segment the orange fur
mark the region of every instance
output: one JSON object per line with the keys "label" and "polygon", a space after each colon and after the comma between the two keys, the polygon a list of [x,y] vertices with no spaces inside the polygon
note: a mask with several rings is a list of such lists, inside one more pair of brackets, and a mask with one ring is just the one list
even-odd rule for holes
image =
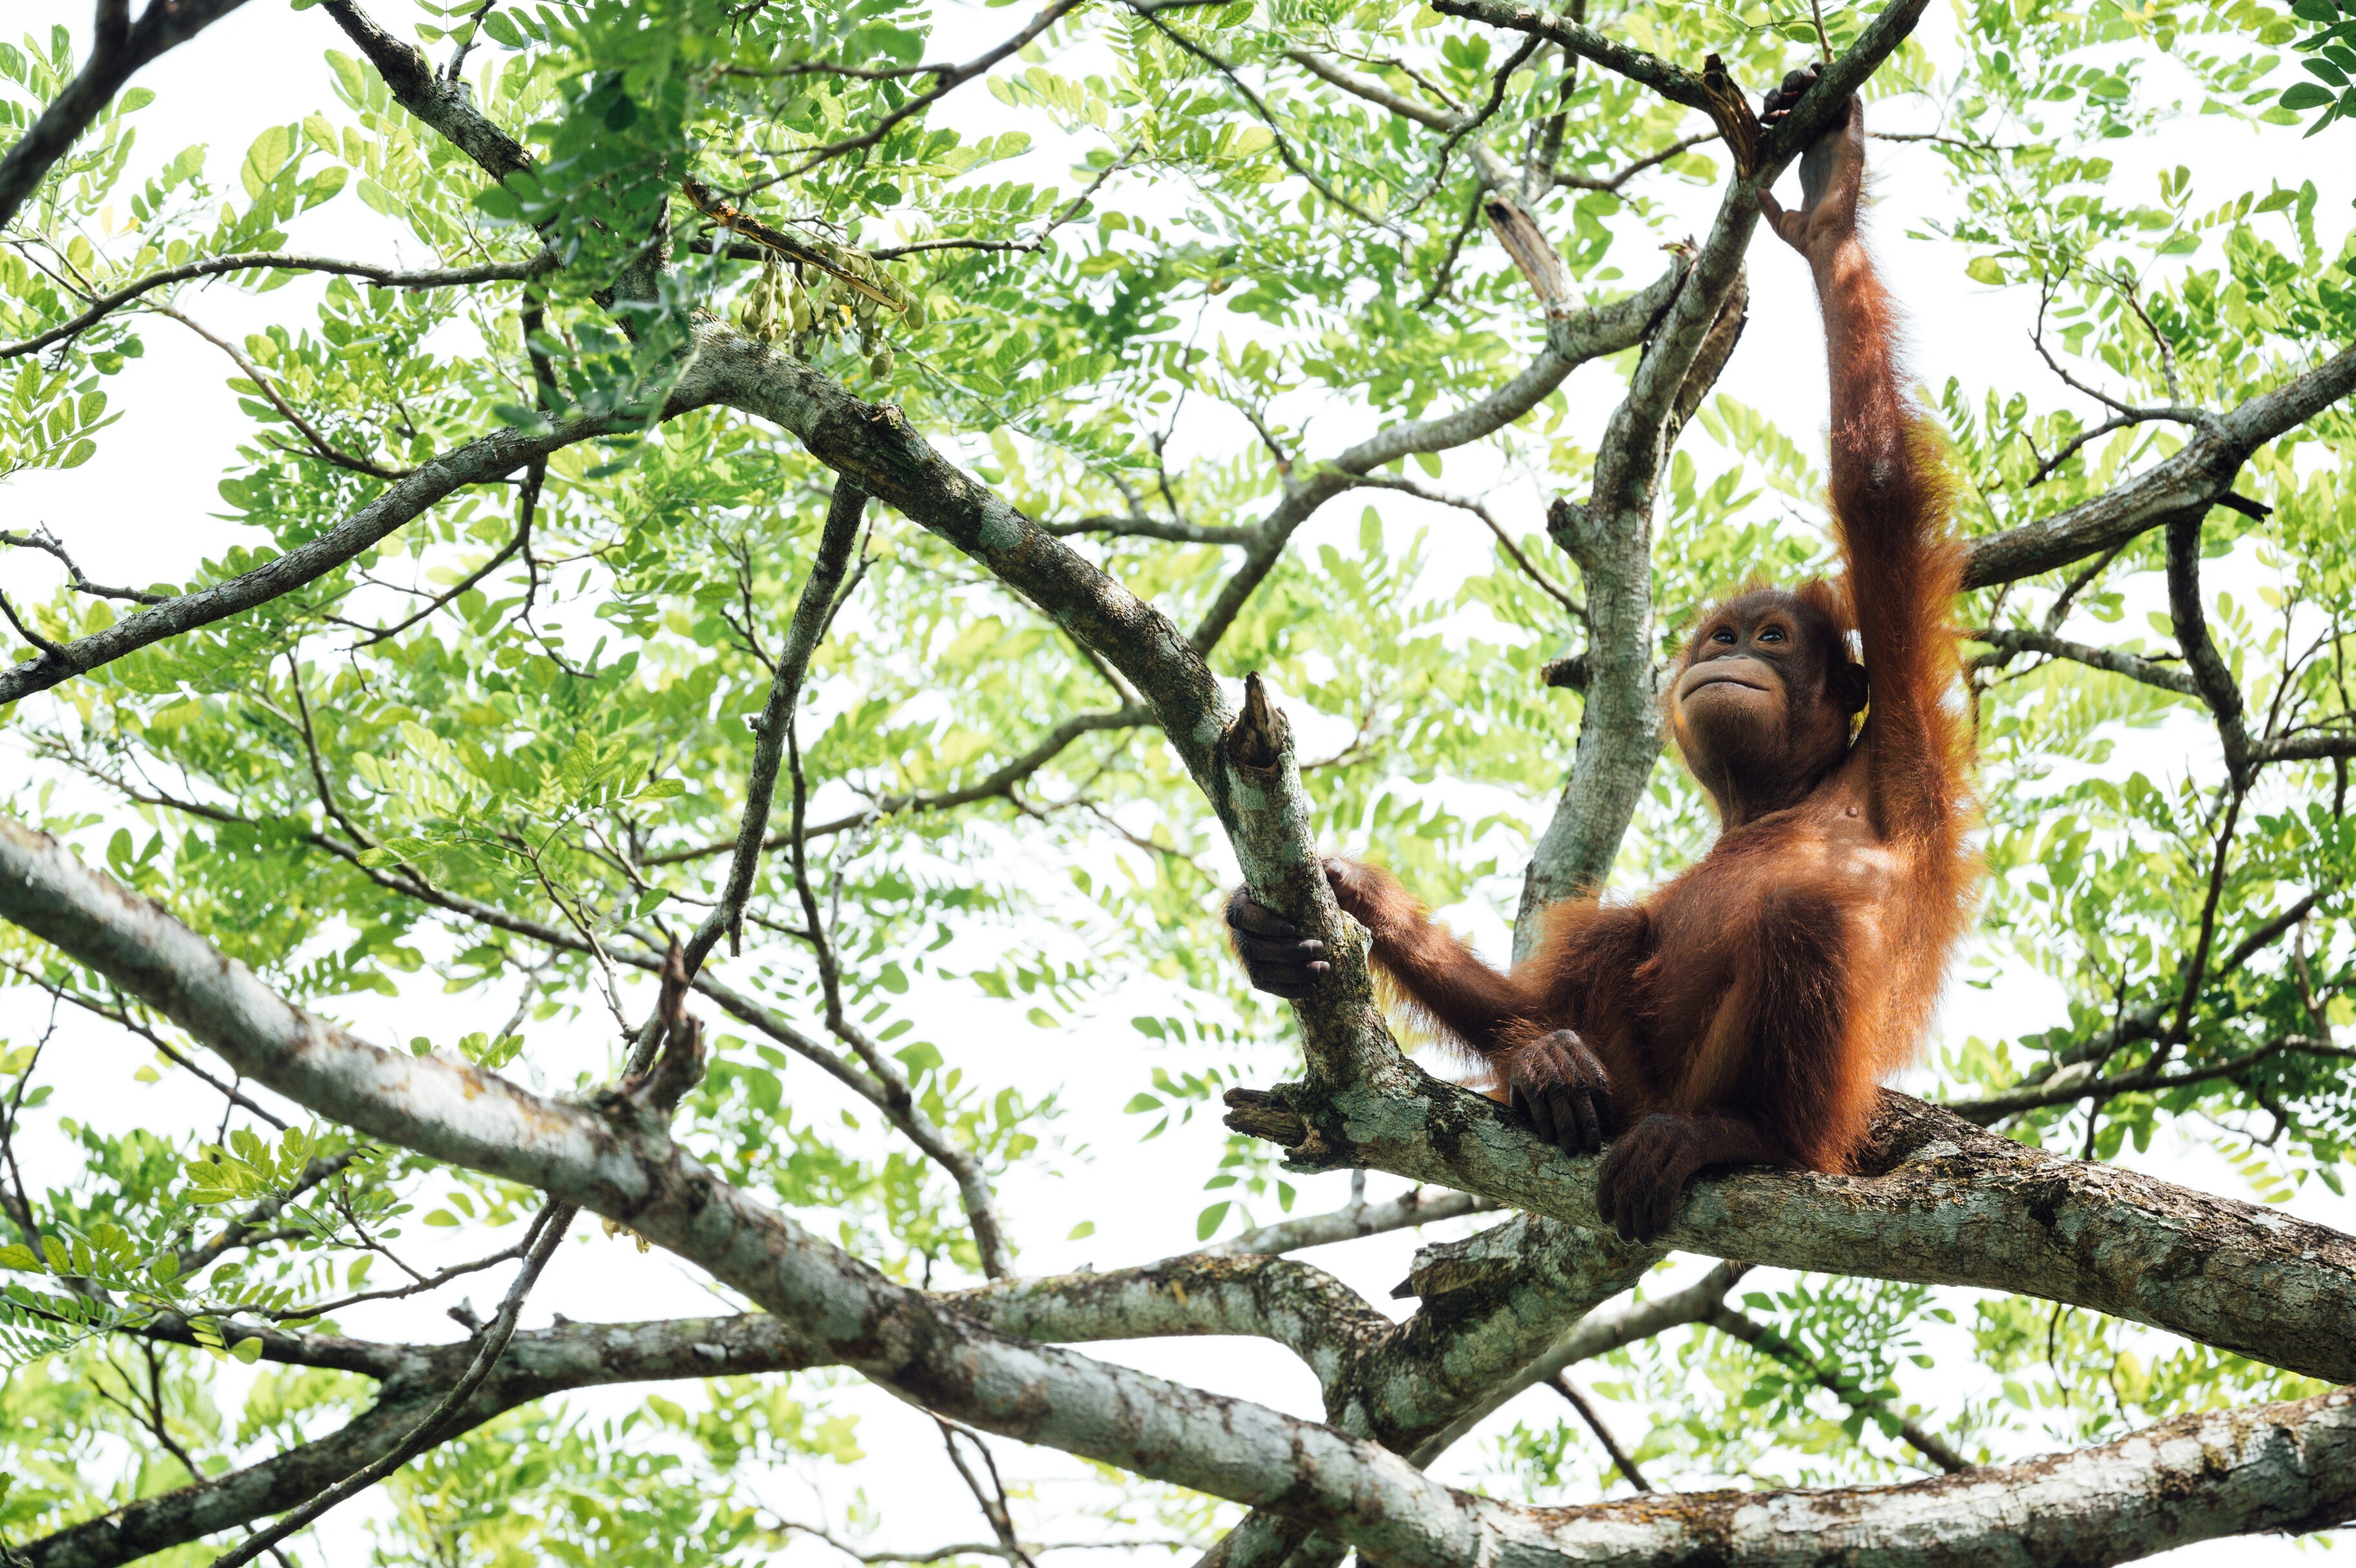
{"label": "orange fur", "polygon": [[[1908,1062],[1920,1042],[1972,909],[1979,866],[1967,846],[1969,740],[1954,692],[1960,673],[1949,608],[1960,586],[1961,552],[1949,529],[1950,481],[1929,425],[1910,404],[1896,364],[1894,310],[1854,234],[1811,253],[1825,312],[1834,399],[1830,499],[1845,569],[1838,584],[1807,583],[1790,595],[1753,589],[1701,618],[1679,675],[1696,661],[1714,627],[1784,618],[1792,670],[1818,672],[1817,690],[1787,682],[1764,742],[1730,748],[1704,736],[1672,700],[1669,729],[1721,811],[1722,834],[1703,860],[1633,905],[1558,905],[1533,958],[1509,974],[1496,972],[1434,923],[1387,873],[1336,863],[1336,895],[1374,934],[1373,958],[1425,1019],[1520,1086],[1551,1031],[1571,1029],[1609,1071],[1612,1122],[1622,1130],[1658,1112],[1693,1119],[1697,1161],[1762,1158],[1828,1172],[1844,1168],[1865,1133],[1879,1081]],[[1862,643],[1867,716],[1851,736],[1855,677],[1847,641],[1852,630]]]}

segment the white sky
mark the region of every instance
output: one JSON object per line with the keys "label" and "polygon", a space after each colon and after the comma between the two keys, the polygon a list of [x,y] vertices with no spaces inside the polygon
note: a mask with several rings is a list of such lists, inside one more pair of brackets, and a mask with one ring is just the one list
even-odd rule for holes
{"label": "white sky", "polygon": [[[1054,1130],[1090,1149],[1018,1174],[1001,1190],[1028,1272],[1130,1263],[1185,1249],[1218,1144],[1210,1120],[1145,1146],[1119,1108],[1140,1085],[1141,1044],[1122,1022],[1151,998],[1113,996],[1093,1022],[1051,1036],[958,993],[919,994],[911,1011],[984,1080],[1062,1090],[1067,1116]],[[216,482],[248,424],[221,382],[229,369],[215,349],[155,321],[145,358],[108,384],[123,419],[101,437],[101,456],[77,471],[23,475],[0,492],[0,526],[55,528],[98,581],[178,579],[242,532],[214,519]],[[139,76],[159,99],[138,116],[142,169],[193,140],[212,143],[215,177],[226,177],[259,129],[319,110],[338,115],[320,55],[344,42],[327,15],[259,0]],[[2028,301],[1965,282],[1960,255],[1903,235],[1943,205],[1943,165],[1925,150],[1876,145],[1877,248],[1896,295],[1912,306],[1914,360],[1924,379],[2008,389],[2049,383],[2027,340]],[[986,1534],[923,1420],[872,1390],[851,1396],[869,1453],[896,1457],[826,1477],[823,1506],[783,1477],[765,1495],[790,1515],[839,1517],[850,1480],[865,1486],[884,1523],[870,1546],[918,1549]],[[2117,189],[2157,191],[2158,170],[2188,164],[2208,205],[2241,189],[2254,164],[2286,185],[2315,179],[2328,237],[2342,227],[2356,181],[2341,134],[2304,142],[2207,117],[2111,145]],[[1798,439],[1821,427],[1826,394],[1815,304],[1800,261],[1769,241],[1753,250],[1751,324],[1720,390],[1776,414]],[[723,1310],[698,1276],[659,1253],[644,1258],[583,1224],[584,1240],[559,1253],[526,1318],[617,1319]],[[112,1030],[70,1018],[59,1029],[59,1111],[115,1127],[127,1101],[148,1125],[212,1127],[218,1103],[181,1080],[139,1090],[127,1080],[145,1054]],[[1316,1418],[1314,1382],[1284,1351],[1259,1342],[1193,1340],[1095,1348],[1090,1353]],[[1993,992],[1958,991],[1942,1026],[1944,1038],[2005,1037],[2051,1021],[2058,993],[2033,976]],[[446,999],[420,990],[394,1004],[359,998],[349,1004],[363,1031],[383,1039],[489,1027],[479,999]],[[423,260],[348,198],[300,222],[295,248],[379,260]],[[1404,1273],[1418,1238],[1404,1233],[1310,1254],[1380,1305]],[[229,337],[297,315],[299,285],[257,299],[220,286],[182,297],[185,308]],[[932,58],[966,58],[1016,26],[1016,11],[944,4]],[[1076,1472],[1057,1455],[1000,1444],[1001,1465],[1041,1486],[1028,1519],[1051,1520]],[[407,1338],[452,1337],[441,1299],[351,1316],[351,1332]],[[2138,1163],[2190,1184],[2241,1195],[2238,1177],[2205,1150],[2162,1144]],[[1462,517],[1386,501],[1389,525],[1463,544],[1464,569],[1486,563],[1485,535],[1469,538]],[[88,7],[46,0],[5,0],[0,27],[43,34],[58,19],[82,34]],[[2222,1541],[2175,1554],[2184,1562],[2252,1568],[2288,1560],[2289,1542]],[[328,1563],[341,1568],[364,1561],[366,1502],[338,1513],[322,1535]],[[1986,1389],[1976,1367],[1951,1363],[1908,1381],[1908,1393],[1929,1403]],[[1594,367],[1571,380],[1572,425],[1599,427],[1613,388]],[[950,121],[974,133],[1017,122],[977,84],[955,99]],[[1337,402],[1312,428],[1315,450],[1338,448],[1366,424],[1365,411]],[[2182,770],[2183,731],[2133,739],[2156,776]],[[0,558],[0,587],[48,591],[50,568],[20,553]],[[1541,1391],[1501,1412],[1485,1430],[1558,1419],[1560,1405]],[[1294,548],[1354,537],[1358,504],[1332,507]],[[1691,231],[1706,231],[1718,193],[1664,182],[1658,193],[1689,210]],[[2354,1230],[2356,1208],[2310,1187],[2291,1208]],[[1545,497],[1520,486],[1496,498],[1509,526],[1533,527]],[[1315,1212],[1343,1200],[1344,1177],[1308,1181],[1296,1212]],[[1494,952],[1505,946],[1496,911],[1451,912]],[[1475,1477],[1487,1445],[1476,1435],[1440,1466],[1451,1479]],[[14,991],[0,1021],[20,1044],[41,1026]],[[1935,59],[1946,59],[1955,15],[1935,6],[1923,29]],[[1068,186],[1066,152],[1044,146],[1026,176]],[[1180,434],[1204,450],[1228,449],[1234,433],[1209,424]],[[640,1390],[579,1396],[576,1409],[626,1409]],[[829,1103],[804,1071],[788,1079],[798,1106]],[[1451,488],[1479,489],[1478,458],[1450,466]],[[1880,126],[1914,129],[1921,106],[1890,105]],[[1059,1240],[1080,1219],[1095,1219],[1099,1233],[1080,1243]],[[808,1543],[787,1553],[803,1563],[840,1561]],[[495,1275],[472,1293],[482,1306],[504,1287]],[[1639,1436],[1635,1412],[1615,1414],[1623,1438]],[[571,1045],[586,1059],[603,1048],[585,1036]],[[1376,1197],[1403,1185],[1377,1175]],[[1703,1265],[1680,1259],[1676,1281]],[[404,31],[394,5],[378,16]]]}

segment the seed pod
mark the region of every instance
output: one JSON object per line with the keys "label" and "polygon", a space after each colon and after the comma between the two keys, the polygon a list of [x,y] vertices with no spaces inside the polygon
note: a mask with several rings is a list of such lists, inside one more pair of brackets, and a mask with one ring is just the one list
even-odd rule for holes
{"label": "seed pod", "polygon": [[808,334],[815,324],[815,315],[807,293],[797,285],[790,289],[787,298],[787,307],[793,330],[800,334]]}
{"label": "seed pod", "polygon": [[873,378],[879,381],[888,381],[892,377],[894,366],[894,355],[893,349],[887,345],[872,357],[869,368]]}
{"label": "seed pod", "polygon": [[760,282],[756,282],[743,295],[738,312],[739,323],[744,332],[758,340],[766,341],[776,336],[776,319],[774,294]]}

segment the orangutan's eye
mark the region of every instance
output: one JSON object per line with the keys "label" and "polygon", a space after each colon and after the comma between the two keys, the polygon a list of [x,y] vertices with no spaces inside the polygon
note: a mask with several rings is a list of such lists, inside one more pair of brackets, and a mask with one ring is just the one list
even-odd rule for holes
{"label": "orangutan's eye", "polygon": [[1722,645],[1733,645],[1737,639],[1735,635],[1730,628],[1721,628],[1712,633],[1710,639],[1713,643]]}
{"label": "orangutan's eye", "polygon": [[1784,632],[1779,628],[1769,627],[1759,633],[1759,640],[1762,642],[1783,642],[1786,640]]}

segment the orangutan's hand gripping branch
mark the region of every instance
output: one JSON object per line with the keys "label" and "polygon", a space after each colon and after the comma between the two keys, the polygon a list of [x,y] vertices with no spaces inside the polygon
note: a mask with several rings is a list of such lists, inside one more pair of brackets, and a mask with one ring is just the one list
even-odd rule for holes
{"label": "orangutan's hand gripping branch", "polygon": [[[1545,940],[1512,973],[1498,973],[1430,918],[1387,872],[1337,859],[1326,864],[1337,901],[1372,934],[1372,958],[1438,1032],[1477,1055],[1543,1136],[1577,1154],[1611,1146],[1598,1177],[1601,1215],[1629,1239],[1660,1234],[1687,1180],[1710,1165],[1761,1162],[1826,1171],[1843,1169],[1864,1132],[1878,1082],[1915,1050],[1970,911],[1977,867],[1965,844],[1967,739],[1947,697],[1958,671],[1948,607],[1959,585],[1959,551],[1947,528],[1947,485],[1932,435],[1907,396],[1893,349],[1894,313],[1855,226],[1865,156],[1862,109],[1852,102],[1845,122],[1803,156],[1803,205],[1789,211],[1762,191],[1764,218],[1812,266],[1826,330],[1832,398],[1831,507],[1846,569],[1840,583],[1746,590],[1702,617],[1666,695],[1668,729],[1721,816],[1722,834],[1701,862],[1633,905],[1569,901],[1547,911]],[[1253,983],[1280,996],[1304,995],[1327,968],[1321,947],[1238,891],[1227,913]],[[1810,83],[1798,72],[1766,104],[1771,124]],[[1849,630],[1859,633],[1864,664],[1851,660]]]}

